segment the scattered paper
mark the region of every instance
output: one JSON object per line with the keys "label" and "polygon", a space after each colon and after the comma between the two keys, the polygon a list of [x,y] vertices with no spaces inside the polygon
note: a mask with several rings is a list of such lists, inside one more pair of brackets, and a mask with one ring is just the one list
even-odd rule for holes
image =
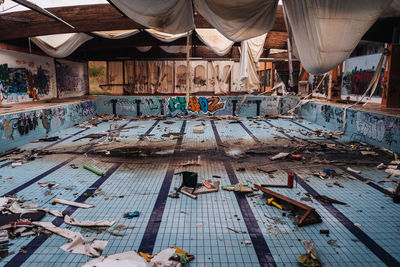
{"label": "scattered paper", "polygon": [[103,220],[97,221],[79,221],[66,215],[64,218],[64,222],[71,225],[86,227],[99,226],[105,226],[109,227],[113,225],[116,222],[114,221]]}
{"label": "scattered paper", "polygon": [[60,203],[61,204],[73,206],[81,208],[85,208],[85,209],[94,207],[94,205],[82,203],[71,201],[60,199],[54,199],[55,204],[56,203]]}
{"label": "scattered paper", "polygon": [[275,160],[285,158],[289,155],[289,153],[281,152],[282,153],[278,153],[277,155],[270,157],[270,160]]}

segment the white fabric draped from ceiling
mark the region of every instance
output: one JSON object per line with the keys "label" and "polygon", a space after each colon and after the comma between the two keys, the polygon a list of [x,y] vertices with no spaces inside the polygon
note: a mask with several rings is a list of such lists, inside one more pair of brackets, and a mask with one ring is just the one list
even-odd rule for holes
{"label": "white fabric draped from ceiling", "polygon": [[212,26],[229,39],[233,41],[241,41],[262,35],[270,30],[274,26],[276,9],[278,4],[278,0],[228,0],[193,0],[195,6],[199,12]]}
{"label": "white fabric draped from ceiling", "polygon": [[231,49],[234,43],[234,42],[228,39],[223,35],[215,29],[209,29],[204,28],[200,29],[196,29],[196,33],[199,38],[207,47],[209,49],[219,56],[222,56],[228,53]]}
{"label": "white fabric draped from ceiling", "polygon": [[257,73],[257,66],[261,55],[264,49],[264,45],[267,34],[263,34],[263,35],[249,39],[249,40],[242,41],[241,45],[240,66],[239,79],[241,91],[246,91],[250,92],[259,88],[259,81]]}
{"label": "white fabric draped from ceiling", "polygon": [[384,10],[388,8],[393,0],[335,0],[283,0],[284,5],[293,34],[293,36],[301,62],[306,70],[313,74],[319,74],[327,72],[348,58],[351,53],[363,36],[372,25],[380,16]]}
{"label": "white fabric draped from ceiling", "polygon": [[187,32],[194,29],[194,23],[192,7],[192,1],[188,0],[115,0],[111,0],[112,3],[127,16],[136,22],[148,28],[155,29],[166,33],[177,34]]}
{"label": "white fabric draped from ceiling", "polygon": [[175,34],[183,33],[195,29],[193,8],[193,4],[202,16],[216,29],[229,39],[233,41],[240,41],[261,35],[267,32],[272,28],[275,18],[276,8],[279,0],[176,0],[110,0],[114,5],[130,18],[146,27],[158,30],[166,33]]}
{"label": "white fabric draped from ceiling", "polygon": [[74,52],[77,48],[87,41],[94,38],[84,33],[69,33],[65,34],[57,34],[44,36],[32,37],[31,40],[41,49],[47,54],[53,57],[58,58],[63,58],[68,56]]}
{"label": "white fabric draped from ceiling", "polygon": [[130,30],[122,30],[104,31],[97,31],[91,32],[94,34],[101,37],[109,39],[123,39],[134,35],[140,32],[138,29],[134,29]]}

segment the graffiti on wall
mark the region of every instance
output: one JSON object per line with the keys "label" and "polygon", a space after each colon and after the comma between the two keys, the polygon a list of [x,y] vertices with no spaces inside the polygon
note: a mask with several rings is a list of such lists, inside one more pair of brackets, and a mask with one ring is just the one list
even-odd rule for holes
{"label": "graffiti on wall", "polygon": [[0,92],[1,100],[7,100],[10,96],[14,95],[19,96],[24,96],[28,95],[31,99],[33,96],[33,91],[36,90],[39,95],[45,95],[49,94],[50,88],[50,76],[49,71],[46,70],[40,65],[35,68],[29,69],[21,67],[15,68],[9,68],[7,63],[0,65]]}
{"label": "graffiti on wall", "polygon": [[205,113],[212,114],[219,110],[225,109],[225,102],[222,102],[219,97],[203,97],[191,96],[189,102],[187,111],[186,108],[186,97],[170,97],[168,101],[168,107],[171,112],[179,111],[186,112],[188,111],[196,113],[201,113],[199,112]]}
{"label": "graffiti on wall", "polygon": [[81,75],[73,70],[73,68],[69,65],[64,63],[58,62],[57,61],[56,68],[56,78],[57,88],[60,94],[64,93],[79,92],[85,90],[84,85],[85,83],[83,75]]}
{"label": "graffiti on wall", "polygon": [[398,118],[386,116],[381,118],[368,113],[362,112],[357,112],[356,118],[357,118],[356,124],[357,132],[363,136],[367,137],[374,140],[381,142],[383,141],[390,145],[394,142],[397,142],[394,135],[399,132],[400,128],[400,119]]}
{"label": "graffiti on wall", "polygon": [[[346,89],[348,94],[363,95],[369,84],[375,72],[375,68],[365,70],[355,67],[351,72],[347,72],[344,76],[343,85]],[[382,70],[374,96],[382,96],[382,89],[384,73]]]}

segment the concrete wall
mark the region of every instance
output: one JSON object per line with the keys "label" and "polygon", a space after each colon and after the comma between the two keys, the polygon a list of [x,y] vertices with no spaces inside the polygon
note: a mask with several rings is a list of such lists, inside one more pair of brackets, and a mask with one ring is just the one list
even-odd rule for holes
{"label": "concrete wall", "polygon": [[[348,140],[355,140],[365,142],[377,146],[381,146],[396,152],[400,153],[400,117],[390,116],[351,109],[347,109],[347,125],[345,133],[343,137]],[[341,131],[343,123],[343,115],[344,111],[343,107],[314,103],[308,103],[301,108],[301,116],[305,119],[311,121],[335,131]]]}
{"label": "concrete wall", "polygon": [[55,62],[54,58],[32,54],[0,49],[0,104],[11,104],[16,103],[29,102],[33,100],[33,91],[37,89],[38,98],[41,100],[54,98],[58,96],[58,98],[75,97],[87,94],[88,90],[88,82],[87,67],[86,63],[69,61],[58,59]]}
{"label": "concrete wall", "polygon": [[96,114],[96,101],[87,101],[72,104],[55,106],[50,108],[34,110],[25,112],[14,113],[0,116],[0,153],[18,147],[31,141],[39,139],[56,132],[82,122]]}

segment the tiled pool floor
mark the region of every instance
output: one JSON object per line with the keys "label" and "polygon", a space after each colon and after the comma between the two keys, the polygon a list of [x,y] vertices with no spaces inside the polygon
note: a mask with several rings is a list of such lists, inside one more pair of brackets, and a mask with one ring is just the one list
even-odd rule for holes
{"label": "tiled pool floor", "polygon": [[[41,221],[51,221],[55,224],[109,242],[102,255],[108,255],[131,250],[154,253],[171,246],[178,246],[196,256],[189,266],[300,266],[295,259],[306,251],[300,240],[313,239],[322,263],[326,266],[400,266],[400,205],[393,203],[384,188],[395,188],[395,183],[377,183],[388,176],[385,172],[376,168],[376,164],[351,164],[308,163],[286,160],[270,161],[266,155],[244,153],[248,149],[282,152],[289,148],[307,144],[307,140],[342,146],[340,138],[328,139],[318,136],[303,134],[320,127],[305,121],[280,119],[269,120],[241,119],[241,123],[232,123],[228,120],[190,119],[167,119],[169,120],[124,120],[116,122],[102,122],[98,126],[83,131],[75,126],[57,134],[63,139],[56,143],[31,143],[20,147],[25,150],[44,148],[56,152],[14,168],[5,161],[0,163],[0,190],[2,195],[15,194],[27,204],[38,204],[43,208],[64,210],[79,220],[116,220],[116,224],[108,229],[96,232],[75,226],[70,226],[50,215],[46,215]],[[322,218],[322,223],[298,227],[280,210],[268,205],[260,192],[250,197],[238,193],[223,191],[201,195],[195,200],[182,195],[177,199],[167,197],[181,182],[181,177],[174,174],[184,170],[197,172],[200,179],[219,180],[222,185],[240,182],[251,184],[286,184],[288,170],[295,172],[298,177],[297,187],[271,189],[298,201],[308,195],[322,194],[347,203],[349,205],[326,204],[313,199],[304,203],[315,208]],[[24,237],[12,240],[9,250],[16,253],[1,260],[0,264],[10,266],[79,266],[85,263],[85,256],[66,252],[59,248],[66,243],[65,238],[53,234],[49,237]],[[129,128],[121,133],[121,142],[96,144],[88,139],[73,141],[90,133],[106,133],[112,123]],[[108,150],[121,146],[156,149],[158,153],[126,158],[116,158],[106,154]],[[54,197],[93,204],[94,208],[82,209],[52,204]],[[334,169],[339,175],[324,181],[312,174],[325,168]],[[82,168],[85,163],[106,173],[100,177]],[[279,169],[274,174],[266,174],[256,169],[262,165]],[[39,181],[59,183],[58,187],[50,190],[38,185]],[[132,219],[123,218],[124,212],[140,210],[140,216]],[[344,170],[349,166],[362,172],[358,175],[350,174]],[[87,197],[86,193],[100,188],[101,193],[93,197]],[[199,160],[198,165],[182,166],[186,160]],[[347,158],[339,148],[336,154],[339,160]],[[203,126],[204,133],[194,133],[193,128]],[[128,227],[120,232],[113,228],[118,224]],[[329,229],[329,236],[320,234],[320,229]],[[162,134],[185,133],[177,138]],[[338,181],[343,187],[326,185]],[[22,246],[26,246],[27,253],[18,253]],[[363,183],[361,178],[370,179],[371,183]],[[71,168],[70,164],[75,164],[78,169]],[[226,227],[241,231],[236,233]]]}

